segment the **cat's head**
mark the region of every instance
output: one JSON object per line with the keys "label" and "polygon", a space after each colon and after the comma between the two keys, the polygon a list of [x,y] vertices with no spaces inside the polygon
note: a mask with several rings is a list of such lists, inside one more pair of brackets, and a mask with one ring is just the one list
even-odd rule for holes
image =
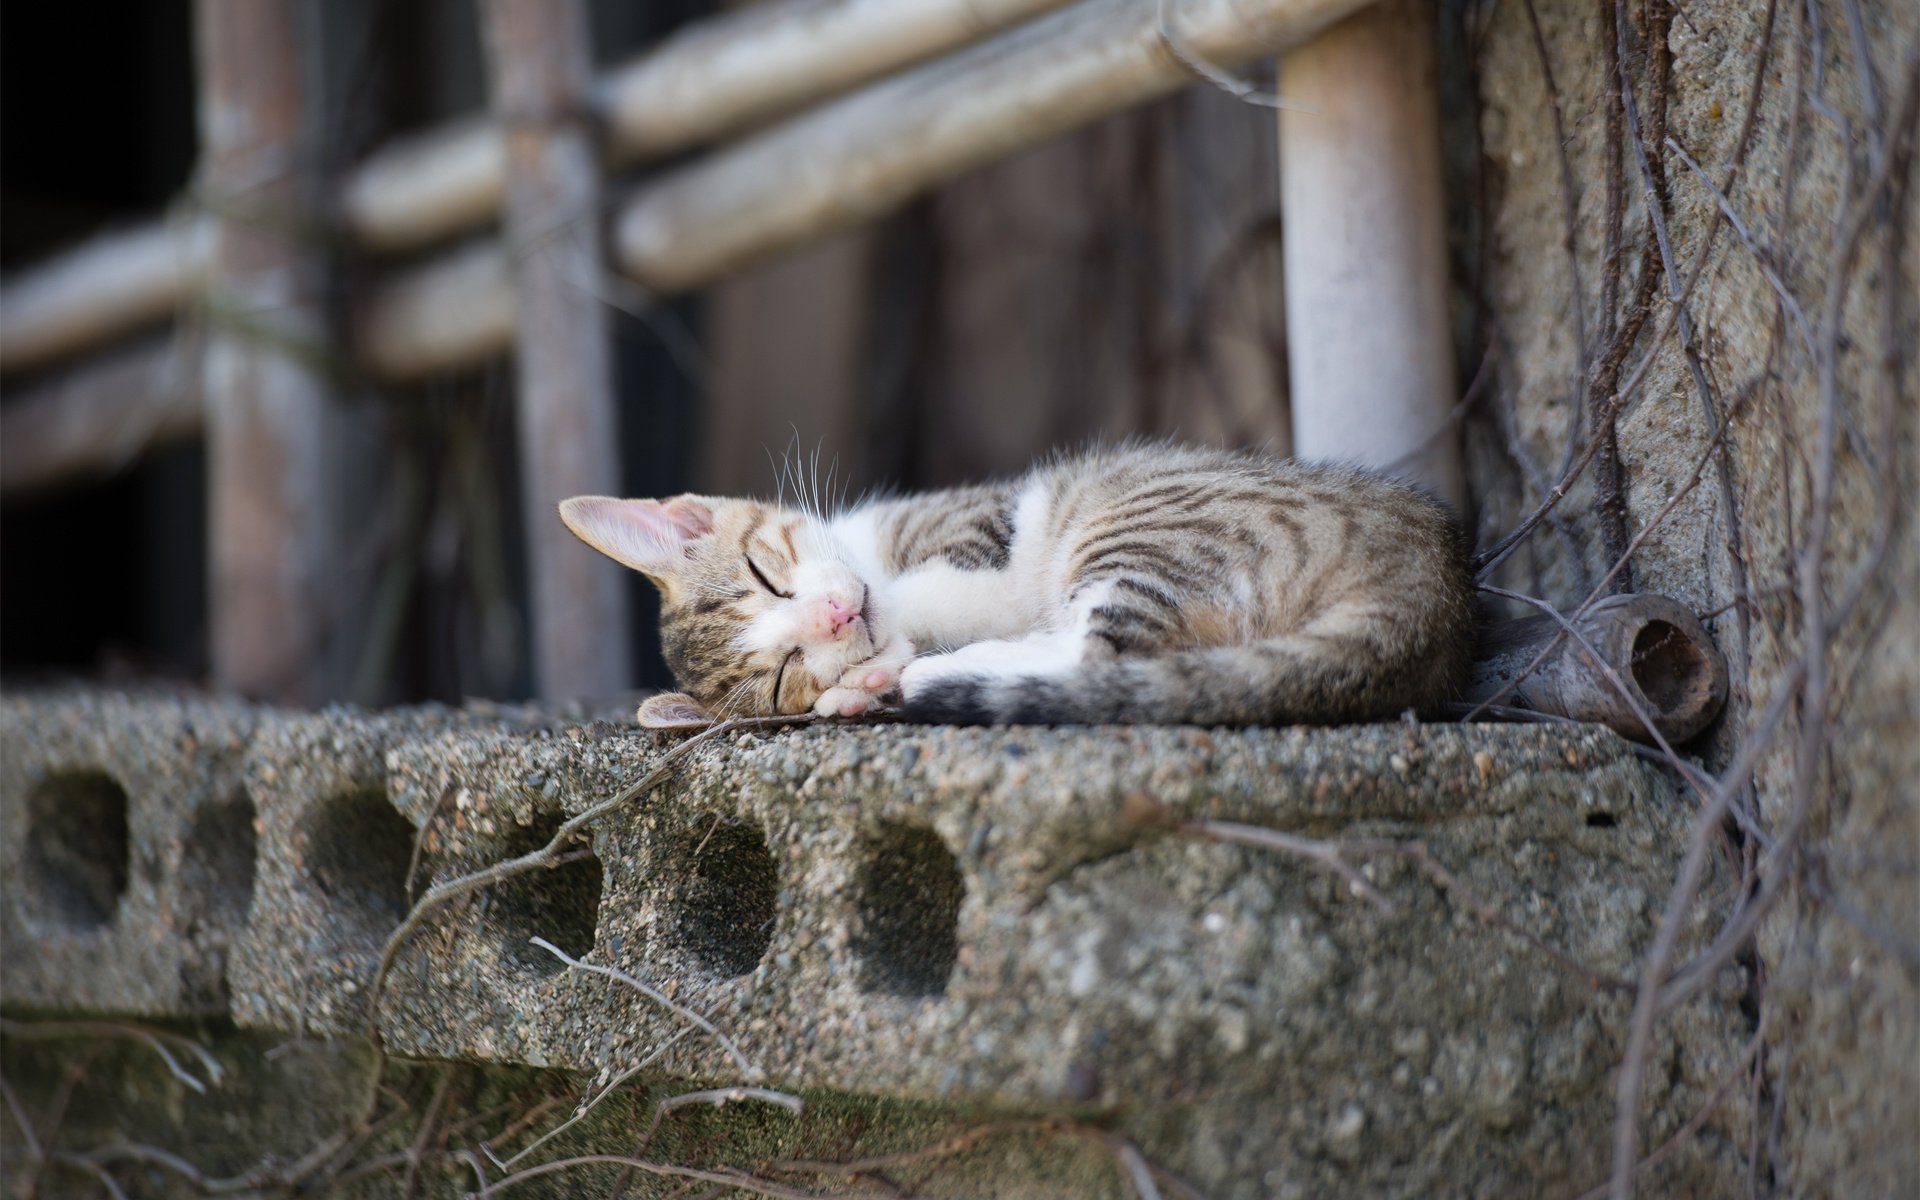
{"label": "cat's head", "polygon": [[802,713],[849,668],[875,656],[881,643],[879,599],[848,562],[824,524],[812,516],[751,500],[683,495],[664,500],[575,497],[560,504],[560,517],[574,534],[609,557],[648,576],[662,595],[661,638],[664,657],[690,702],[683,710],[687,718]]}

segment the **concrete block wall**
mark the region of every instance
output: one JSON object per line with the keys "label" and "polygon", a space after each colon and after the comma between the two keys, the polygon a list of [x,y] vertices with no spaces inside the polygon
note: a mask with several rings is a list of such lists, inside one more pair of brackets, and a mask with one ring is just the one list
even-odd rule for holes
{"label": "concrete block wall", "polygon": [[[529,943],[534,936],[658,986],[732,1036],[768,1085],[902,1110],[1093,1116],[1210,1196],[1534,1194],[1598,1182],[1630,996],[1551,960],[1395,855],[1357,857],[1395,911],[1384,915],[1318,864],[1174,832],[1177,820],[1229,819],[1316,837],[1418,839],[1482,902],[1606,978],[1629,976],[1652,934],[1685,839],[1687,798],[1611,733],[1589,728],[1388,725],[1325,730],[997,729],[854,725],[747,734],[696,750],[668,784],[597,821],[563,862],[452,903],[401,953],[379,1021],[387,1049],[408,1059],[564,1069],[603,1084],[683,1032],[683,1020],[629,988],[564,966]],[[372,966],[388,933],[430,883],[544,845],[561,822],[643,776],[673,741],[617,722],[567,722],[539,713],[281,713],[210,701],[72,691],[9,695],[0,705],[0,814],[6,822],[3,1004],[17,1012],[227,1018],[250,1038],[360,1034]],[[1664,1024],[1648,1127],[1652,1146],[1680,1128],[1735,1067],[1749,1034],[1741,971],[1730,967],[1711,994]],[[1658,1168],[1664,1195],[1717,1195],[1732,1185],[1746,1113],[1735,1099]],[[721,1084],[742,1076],[712,1038],[693,1033],[657,1062],[662,1075]],[[1044,1154],[1026,1172],[1034,1194],[1108,1194],[1116,1180],[1053,1178]],[[1697,945],[1721,910],[1703,906],[1690,936]]]}

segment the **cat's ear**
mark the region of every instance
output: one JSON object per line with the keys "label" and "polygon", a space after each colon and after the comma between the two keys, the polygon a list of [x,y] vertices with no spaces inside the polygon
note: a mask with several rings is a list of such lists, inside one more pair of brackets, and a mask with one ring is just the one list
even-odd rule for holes
{"label": "cat's ear", "polygon": [[620,499],[593,496],[575,497],[560,502],[560,517],[570,530],[589,545],[617,561],[657,579],[670,575],[686,556],[689,546],[712,530],[713,510],[699,498],[683,495],[664,501],[648,499]]}
{"label": "cat's ear", "polygon": [[686,693],[669,692],[649,696],[640,706],[636,715],[640,725],[648,729],[665,730],[703,728],[713,723],[713,716]]}

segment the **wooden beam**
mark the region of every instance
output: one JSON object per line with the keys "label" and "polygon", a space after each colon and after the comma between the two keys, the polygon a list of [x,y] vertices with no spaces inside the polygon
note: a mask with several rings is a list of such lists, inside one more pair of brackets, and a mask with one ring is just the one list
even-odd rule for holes
{"label": "wooden beam", "polygon": [[597,280],[602,272],[599,171],[586,106],[590,70],[585,0],[485,0],[482,9],[491,74],[494,113],[505,133],[507,180],[505,238],[514,249],[517,330],[517,443],[521,468],[521,508],[528,552],[533,662],[537,693],[545,697],[611,697],[631,683],[625,571],[565,532],[557,516],[557,504],[570,496],[618,494],[620,486],[609,330]]}
{"label": "wooden beam", "polygon": [[322,591],[330,564],[332,481],[327,446],[329,395],[321,373],[327,339],[321,301],[324,269],[312,220],[314,155],[302,0],[195,0],[202,177],[213,214],[209,312],[214,315],[203,362],[206,406],[212,666],[215,684],[248,696],[301,704],[320,698],[318,668],[324,633]]}
{"label": "wooden beam", "polygon": [[1466,496],[1457,438],[1447,424],[1458,386],[1449,315],[1444,184],[1440,160],[1433,7],[1427,0],[1385,0],[1283,56],[1279,76],[1280,93],[1293,105],[1279,115],[1287,331],[1294,452],[1303,457],[1391,467],[1463,509]]}
{"label": "wooden beam", "polygon": [[205,427],[197,355],[168,337],[116,350],[72,367],[12,395],[0,409],[0,495],[14,496],[112,474],[151,448],[197,437]]}

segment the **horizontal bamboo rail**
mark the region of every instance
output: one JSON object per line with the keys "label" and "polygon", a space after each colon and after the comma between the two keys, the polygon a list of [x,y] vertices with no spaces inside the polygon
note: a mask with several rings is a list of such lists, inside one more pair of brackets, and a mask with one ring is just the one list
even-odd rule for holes
{"label": "horizontal bamboo rail", "polygon": [[73,479],[112,473],[151,448],[196,438],[205,426],[197,356],[167,337],[113,349],[13,395],[0,410],[0,496],[12,496],[46,489]]}
{"label": "horizontal bamboo rail", "polygon": [[[699,287],[766,255],[882,215],[927,187],[1101,117],[1173,91],[1195,77],[1160,37],[1161,0],[1088,0],[848,95],[641,187],[619,208],[617,264],[644,287],[660,295]],[[400,381],[465,366],[511,349],[516,317],[508,248],[491,241],[463,247],[372,290],[356,310],[354,351],[359,367],[375,378]],[[1226,68],[1305,42],[1369,0],[1169,0],[1164,6],[1184,50]],[[0,370],[28,364],[16,347],[34,345],[31,325],[90,323],[95,341],[106,335],[75,283],[61,291],[62,304],[33,313],[8,301],[66,265],[58,263],[0,293]],[[190,224],[170,228],[185,262],[196,236]],[[200,276],[182,269],[173,301],[183,302]],[[94,276],[94,288],[118,286],[104,276]]]}
{"label": "horizontal bamboo rail", "polygon": [[875,217],[937,182],[1192,82],[1193,75],[1161,38],[1160,13],[1165,8],[1183,45],[1204,58],[1229,66],[1300,43],[1364,4],[1361,0],[1193,0],[1164,6],[1160,0],[1090,0],[910,72],[890,78],[643,188],[623,207],[616,229],[616,257],[621,268],[651,290],[671,293],[695,287],[785,247]]}
{"label": "horizontal bamboo rail", "polygon": [[[596,83],[594,90],[606,156],[617,164],[657,157],[763,122],[1062,5],[1068,0],[781,0],[694,24]],[[29,369],[163,319],[199,290],[206,277],[211,243],[206,222],[189,218],[108,235],[20,276],[0,291],[0,372]],[[504,144],[495,121],[473,117],[384,146],[346,175],[333,201],[346,238],[361,249],[382,253],[415,249],[486,224],[499,214],[507,177]]]}
{"label": "horizontal bamboo rail", "polygon": [[[919,192],[954,176],[1191,82],[1194,76],[1159,37],[1160,0],[1090,0],[937,61],[869,86],[637,189],[621,207],[616,223],[616,265],[650,292],[665,295],[697,288],[771,254],[883,215]],[[469,249],[423,268],[373,297],[359,315],[359,344],[367,368],[392,379],[424,376],[507,350],[512,331],[510,274],[504,248]],[[1231,67],[1302,42],[1369,0],[1185,0],[1167,5],[1184,49]]]}
{"label": "horizontal bamboo rail", "polygon": [[[658,158],[765,121],[1061,5],[1067,0],[790,0],[748,8],[689,27],[603,79],[594,90],[609,159],[617,165]],[[349,176],[340,196],[341,218],[350,238],[362,248],[383,252],[412,249],[485,223],[498,212],[505,187],[505,154],[497,124],[471,119],[392,144],[373,155]]]}
{"label": "horizontal bamboo rail", "polygon": [[102,344],[170,317],[203,288],[212,256],[214,224],[203,216],[188,216],[102,234],[74,250],[19,275],[0,290],[0,371],[34,367]]}

